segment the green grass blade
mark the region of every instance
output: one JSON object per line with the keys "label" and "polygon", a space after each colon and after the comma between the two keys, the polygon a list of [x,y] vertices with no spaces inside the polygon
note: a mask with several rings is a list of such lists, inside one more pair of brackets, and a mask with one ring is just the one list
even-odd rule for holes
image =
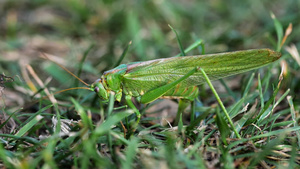
{"label": "green grass blade", "polygon": [[204,119],[210,114],[212,109],[209,109],[207,110],[199,116],[193,121],[191,123],[187,128],[186,130],[188,131],[188,132],[193,130],[197,125],[199,125],[200,122]]}
{"label": "green grass blade", "polygon": [[102,135],[106,133],[110,130],[112,126],[119,122],[126,117],[127,117],[134,113],[132,110],[126,110],[128,111],[124,111],[119,113],[114,114],[109,117],[100,125],[95,129],[93,135],[94,133],[97,137],[98,136]]}
{"label": "green grass blade", "polygon": [[[185,54],[193,50],[199,46],[203,44],[203,40],[200,39],[200,40],[195,41],[195,42],[185,49],[184,52]],[[180,53],[174,56],[175,57],[179,57],[183,55]],[[204,54],[203,52],[202,54]]]}
{"label": "green grass blade", "polygon": [[134,168],[134,166],[133,162],[136,155],[138,146],[139,144],[138,145],[139,140],[135,137],[132,137],[131,140],[130,140],[126,151],[125,154],[126,159],[121,162],[122,168],[125,169],[129,169]]}
{"label": "green grass blade", "polygon": [[13,117],[15,113],[19,111],[19,110],[14,111],[1,125],[0,126],[0,130],[8,123],[11,118],[12,117]]}
{"label": "green grass blade", "polygon": [[[197,47],[199,52],[203,55],[205,54],[205,45],[204,41],[200,39],[197,35],[193,33],[192,36],[194,40],[194,41],[199,42],[197,41],[201,42],[200,41],[203,43],[198,43],[199,45]],[[201,47],[202,48],[199,47],[200,45]]]}
{"label": "green grass blade", "polygon": [[53,156],[55,150],[55,146],[57,143],[58,139],[54,137],[50,137],[49,139],[48,137],[48,143],[46,149],[45,148],[42,152],[42,156],[45,162],[43,167],[48,168],[54,168],[52,169],[58,168],[54,159]]}
{"label": "green grass blade", "polygon": [[[12,138],[16,140],[23,140],[29,143],[37,145],[40,145],[41,143],[40,141],[35,139],[31,137],[23,136],[18,136],[10,134],[0,134],[0,137]],[[7,143],[7,141],[3,142],[6,143]]]}
{"label": "green grass blade", "polygon": [[251,110],[244,114],[241,119],[238,120],[235,124],[237,131],[240,132],[242,128],[246,123],[249,119],[250,120],[255,113],[255,110],[252,110],[251,108]]}
{"label": "green grass blade", "polygon": [[124,50],[121,56],[114,66],[115,67],[119,66],[121,62],[122,62],[126,55],[132,43],[132,41],[130,41]]}
{"label": "green grass blade", "polygon": [[195,145],[194,143],[194,147],[191,147],[193,148],[189,151],[188,156],[189,157],[193,156],[191,155],[195,153],[200,146],[204,144],[204,142],[208,140],[217,130],[215,129],[213,130],[203,138],[201,139],[203,140],[198,141]]}
{"label": "green grass blade", "polygon": [[283,134],[290,134],[288,133],[293,132],[299,130],[300,130],[300,129],[299,125],[298,127],[293,127],[285,129],[276,130],[271,132],[266,133],[254,136],[246,139],[242,139],[234,142],[228,145],[229,150],[230,149],[239,144],[246,142],[250,140],[254,140],[262,138],[266,138],[271,136]]}
{"label": "green grass blade", "polygon": [[228,113],[232,119],[233,118],[235,117],[240,113],[242,113],[240,110],[244,103],[245,99],[245,97],[242,98],[231,107]]}
{"label": "green grass blade", "polygon": [[19,127],[20,128],[27,124],[38,115],[39,115],[48,109],[52,107],[53,107],[53,105],[49,105],[41,109],[37,112],[36,113],[31,115],[26,121],[22,123]]}
{"label": "green grass blade", "polygon": [[13,153],[12,153],[4,148],[2,143],[1,145],[0,143],[0,158],[3,163],[5,166],[5,167],[10,168],[15,168],[15,167],[11,161],[11,160],[14,156]]}
{"label": "green grass blade", "polygon": [[260,98],[261,103],[261,107],[264,107],[264,100],[262,88],[260,76],[260,74],[258,74],[258,86]]}
{"label": "green grass blade", "polygon": [[[297,114],[295,110],[293,101],[291,96],[287,96],[287,98],[290,108],[292,118],[294,122],[294,127],[298,127],[298,121],[297,123],[298,119],[295,117],[297,117],[296,114]],[[298,142],[298,148],[300,148],[300,131],[296,131],[297,138]]]}
{"label": "green grass blade", "polygon": [[37,115],[25,125],[14,135],[17,136],[22,136],[26,134],[26,132],[27,132],[36,124],[41,120],[44,118],[44,117],[40,115]]}
{"label": "green grass blade", "polygon": [[85,111],[85,110],[75,99],[71,98],[71,100],[75,106],[75,108],[77,111],[79,116],[81,117],[84,127],[86,127],[92,130],[93,128],[93,126],[91,118]]}
{"label": "green grass blade", "polygon": [[273,20],[275,28],[277,35],[277,46],[276,51],[278,51],[278,53],[281,49],[281,44],[283,36],[283,29],[282,25],[279,21],[272,12],[271,15],[271,16]]}
{"label": "green grass blade", "polygon": [[230,132],[230,130],[225,120],[221,114],[219,110],[219,107],[217,107],[216,114],[216,118],[215,120],[218,127],[219,132],[220,130],[221,139],[226,146],[227,144],[226,138],[228,137],[228,136]]}
{"label": "green grass blade", "polygon": [[252,85],[254,77],[255,74],[253,72],[250,77],[246,86],[242,95],[243,97],[246,96],[250,89]]}
{"label": "green grass blade", "polygon": [[286,99],[286,96],[290,93],[290,89],[286,89],[288,90],[283,94],[282,95],[276,102],[274,105],[274,107],[278,106],[285,97]]}
{"label": "green grass blade", "polygon": [[185,52],[179,37],[177,31],[170,25],[168,25],[174,33],[175,33],[176,37],[179,47],[181,54],[181,56],[186,56]]}
{"label": "green grass blade", "polygon": [[261,116],[265,114],[263,113],[266,113],[267,110],[270,109],[270,105],[274,102],[276,96],[279,91],[281,82],[282,80],[282,78],[280,78],[280,79],[277,86],[276,87],[271,97],[260,112],[259,115],[254,119],[256,120],[261,119]]}
{"label": "green grass blade", "polygon": [[[107,116],[110,117],[113,111],[114,102],[115,100],[115,96],[114,98],[115,94],[112,92],[110,92],[109,95],[109,101],[107,111]],[[116,161],[116,157],[115,152],[113,149],[112,137],[110,133],[110,129],[107,133],[107,140],[109,149],[112,154],[112,159],[113,157],[114,161]]]}
{"label": "green grass blade", "polygon": [[288,169],[292,169],[297,168],[295,167],[299,165],[296,163],[297,153],[297,148],[295,147],[297,147],[295,142],[297,141],[293,140],[292,139],[291,153],[290,152],[291,156],[291,157],[288,163],[289,164]]}
{"label": "green grass blade", "polygon": [[275,148],[275,146],[279,145],[282,140],[284,139],[283,135],[280,135],[279,138],[273,140],[268,143],[259,153],[255,153],[250,163],[249,168],[255,168],[253,167],[257,165],[257,163],[261,162],[261,160],[265,159],[266,156],[270,154],[272,154],[272,152]]}

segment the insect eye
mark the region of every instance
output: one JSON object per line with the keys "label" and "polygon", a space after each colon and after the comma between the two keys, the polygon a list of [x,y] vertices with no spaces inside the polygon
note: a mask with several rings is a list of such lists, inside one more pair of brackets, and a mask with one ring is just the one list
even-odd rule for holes
{"label": "insect eye", "polygon": [[94,90],[97,94],[99,91],[99,87],[95,87]]}

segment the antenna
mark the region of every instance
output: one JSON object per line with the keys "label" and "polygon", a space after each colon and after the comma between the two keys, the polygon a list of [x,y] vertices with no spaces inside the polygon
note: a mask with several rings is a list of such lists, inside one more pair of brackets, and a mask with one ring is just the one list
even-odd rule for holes
{"label": "antenna", "polygon": [[87,86],[91,86],[89,85],[85,82],[70,71],[62,65],[53,60],[48,57],[45,53],[41,52],[42,55],[47,59],[53,62],[63,69],[71,75],[77,79],[85,85]]}
{"label": "antenna", "polygon": [[53,95],[67,91],[72,90],[80,89],[84,89],[91,90],[90,88],[84,87],[73,87],[75,88],[70,88],[61,90],[54,93],[53,94]]}

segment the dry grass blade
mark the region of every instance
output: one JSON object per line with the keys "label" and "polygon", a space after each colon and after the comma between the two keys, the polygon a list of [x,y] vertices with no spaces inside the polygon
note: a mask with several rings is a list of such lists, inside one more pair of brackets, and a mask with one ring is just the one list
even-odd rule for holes
{"label": "dry grass blade", "polygon": [[50,94],[49,90],[46,88],[45,87],[44,83],[42,81],[38,76],[30,65],[27,65],[26,67],[29,72],[41,88],[44,88],[44,90],[49,99],[53,104],[57,104],[57,100],[55,99],[54,95]]}
{"label": "dry grass blade", "polygon": [[281,42],[280,46],[282,47],[286,41],[287,37],[292,33],[292,25],[291,22],[285,32],[285,34]]}
{"label": "dry grass blade", "polygon": [[296,44],[292,44],[289,46],[285,47],[285,50],[290,53],[290,54],[295,60],[300,67],[300,58],[299,53],[296,46],[294,45]]}

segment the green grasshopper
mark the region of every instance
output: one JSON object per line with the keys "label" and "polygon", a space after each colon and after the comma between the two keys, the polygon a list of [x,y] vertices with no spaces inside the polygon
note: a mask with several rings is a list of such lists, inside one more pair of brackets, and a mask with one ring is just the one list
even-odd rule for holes
{"label": "green grasshopper", "polygon": [[[83,81],[78,77],[58,63],[52,60],[54,62],[88,87],[79,87],[66,89],[55,93],[55,94],[74,89],[87,89],[96,92],[99,97],[108,102],[109,96],[115,96],[115,99],[120,103],[123,93],[128,106],[135,111],[137,119],[132,129],[136,128],[141,118],[141,114],[132,101],[132,97],[135,97],[141,104],[147,104],[161,98],[180,99],[177,115],[175,121],[176,125],[182,113],[190,103],[198,97],[199,91],[197,86],[206,82],[203,72],[206,72],[210,80],[215,80],[252,70],[264,66],[277,60],[281,57],[281,53],[273,51],[269,49],[254,49],[252,50],[248,50],[214,54],[178,57],[159,59],[142,62],[135,62],[127,64],[122,64],[111,70],[104,72],[100,79],[96,80],[92,85],[89,85]],[[50,59],[44,54],[46,58]]]}
{"label": "green grasshopper", "polygon": [[111,94],[115,95],[115,100],[120,102],[123,94],[124,94],[128,106],[134,110],[137,118],[136,125],[140,122],[141,115],[139,111],[132,102],[132,97],[135,97],[140,103],[145,104],[155,101],[156,99],[163,98],[180,99],[176,120],[178,123],[178,118],[188,105],[187,103],[194,101],[198,96],[199,91],[197,86],[204,83],[205,79],[203,75],[199,70],[203,69],[211,80],[215,80],[252,70],[264,66],[277,60],[281,57],[281,53],[266,49],[255,49],[251,50],[248,50],[224,53],[194,56],[176,57],[152,60],[143,62],[135,62],[127,64],[122,64],[111,70],[104,72],[100,79],[96,80],[93,84],[89,86],[89,89],[96,92],[98,96],[104,100],[108,100],[110,95]]}

